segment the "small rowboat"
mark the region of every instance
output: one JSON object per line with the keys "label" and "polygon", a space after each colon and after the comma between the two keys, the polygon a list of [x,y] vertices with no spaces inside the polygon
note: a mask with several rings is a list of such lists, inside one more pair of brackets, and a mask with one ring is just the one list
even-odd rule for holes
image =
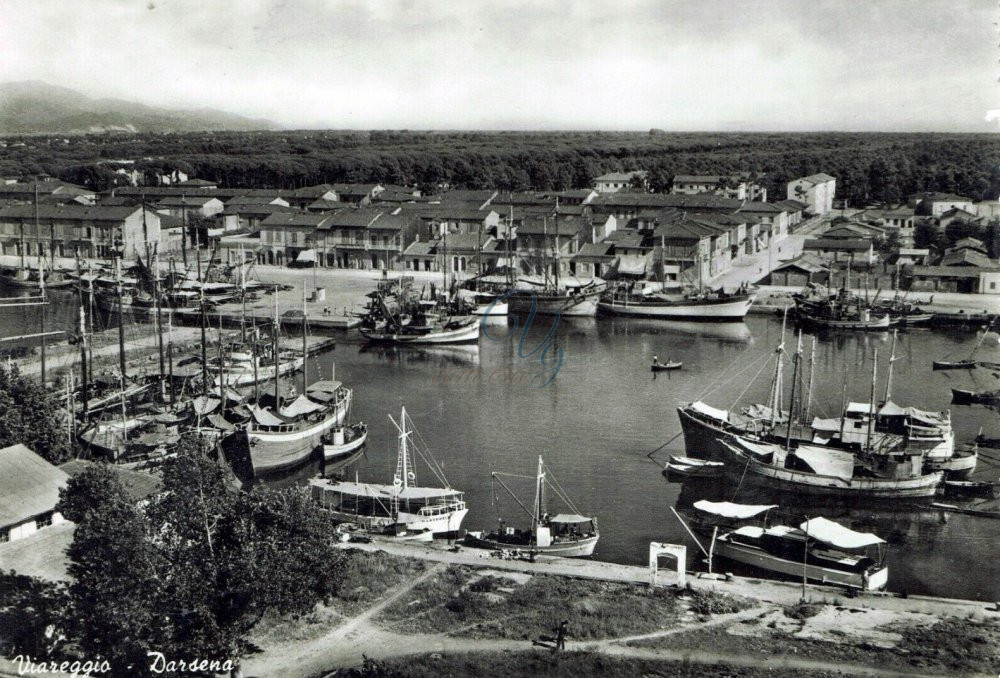
{"label": "small rowboat", "polygon": [[965,405],[972,404],[995,405],[1000,404],[1000,391],[976,391],[952,388],[952,401],[954,404]]}
{"label": "small rowboat", "polygon": [[682,479],[694,477],[713,477],[721,473],[724,468],[724,463],[704,460],[681,456],[670,455],[664,469],[664,474],[670,479],[674,477]]}
{"label": "small rowboat", "polygon": [[975,360],[967,359],[966,360],[952,361],[933,361],[932,365],[933,371],[961,369],[973,369],[977,367],[977,363]]}
{"label": "small rowboat", "polygon": [[994,487],[991,482],[950,480],[944,480],[944,490],[946,495],[955,495],[993,498],[994,494]]}
{"label": "small rowboat", "polygon": [[683,364],[682,362],[677,362],[669,361],[665,363],[661,363],[655,359],[651,367],[651,371],[657,372],[658,371],[667,371],[681,369]]}

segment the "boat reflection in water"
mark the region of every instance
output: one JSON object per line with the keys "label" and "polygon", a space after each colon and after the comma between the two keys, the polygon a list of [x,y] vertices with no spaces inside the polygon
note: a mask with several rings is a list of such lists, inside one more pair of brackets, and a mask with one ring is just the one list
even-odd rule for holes
{"label": "boat reflection in water", "polygon": [[708,339],[715,339],[728,343],[753,343],[753,335],[745,322],[721,323],[665,320],[602,318],[601,332],[609,332],[613,335],[641,335],[645,334],[664,335],[691,336]]}
{"label": "boat reflection in water", "polygon": [[480,353],[478,344],[463,344],[434,346],[390,345],[369,343],[361,346],[358,353],[377,357],[377,361],[389,364],[438,367],[459,366],[463,367],[480,365]]}

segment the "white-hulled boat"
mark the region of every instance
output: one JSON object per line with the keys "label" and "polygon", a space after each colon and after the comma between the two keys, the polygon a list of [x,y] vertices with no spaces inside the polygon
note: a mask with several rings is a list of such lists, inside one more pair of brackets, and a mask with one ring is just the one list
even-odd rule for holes
{"label": "white-hulled boat", "polygon": [[293,401],[277,408],[252,405],[248,407],[252,415],[250,420],[222,439],[222,445],[227,454],[238,458],[248,455],[255,475],[270,473],[299,465],[307,461],[321,445],[325,434],[344,422],[352,399],[352,391],[337,381],[320,381],[309,386],[306,394],[301,394]]}
{"label": "white-hulled boat", "polygon": [[[273,380],[275,376],[282,377],[302,369],[305,361],[303,357],[289,356],[280,357],[277,366],[273,360],[248,353],[233,353],[227,356],[222,368],[225,373],[224,377],[220,375],[215,377],[212,385],[219,386],[224,382],[227,386],[234,387],[248,386]],[[213,370],[218,370],[217,365]]]}
{"label": "white-hulled boat", "polygon": [[888,579],[888,568],[884,563],[885,555],[884,540],[873,534],[856,532],[819,516],[803,522],[799,528],[781,525],[771,527],[745,526],[720,535],[714,541],[712,548],[713,554],[768,571],[795,577],[805,577],[811,581],[871,591],[885,589]]}
{"label": "white-hulled boat", "polygon": [[[443,473],[429,452],[416,450],[411,436],[414,431],[407,424],[412,424],[403,407],[400,422],[390,419],[399,432],[399,444],[396,469],[392,484],[348,482],[322,478],[311,479],[310,483],[312,496],[323,508],[331,512],[335,518],[360,525],[367,529],[380,531],[392,526],[398,526],[411,532],[425,529],[435,534],[446,535],[456,533],[468,511],[463,492],[451,488]],[[417,451],[444,487],[426,487],[417,485],[413,456]]]}
{"label": "white-hulled boat", "polygon": [[646,287],[640,290],[619,288],[605,292],[601,297],[598,308],[601,312],[611,315],[711,322],[738,322],[745,318],[755,298],[751,292],[744,291],[728,294],[721,290],[703,292],[681,286],[671,293],[661,284],[660,288]]}
{"label": "white-hulled boat", "polygon": [[[557,484],[551,486],[575,513],[550,516],[545,510],[545,493],[547,469],[539,456],[536,480],[536,491],[533,509],[530,513],[532,521],[530,529],[524,530],[503,526],[495,532],[469,532],[465,541],[472,546],[497,550],[523,550],[531,553],[567,557],[586,557],[592,555],[599,537],[596,518],[580,515],[568,498],[561,494]],[[495,471],[491,477],[516,498]]]}
{"label": "white-hulled boat", "polygon": [[482,319],[478,316],[458,316],[423,325],[410,324],[405,326],[389,324],[361,328],[360,333],[370,341],[381,343],[417,345],[452,344],[478,341]]}
{"label": "white-hulled boat", "polygon": [[341,463],[351,458],[354,453],[360,450],[367,440],[368,428],[364,422],[359,422],[355,424],[338,427],[332,430],[323,440],[323,458],[328,463]]}

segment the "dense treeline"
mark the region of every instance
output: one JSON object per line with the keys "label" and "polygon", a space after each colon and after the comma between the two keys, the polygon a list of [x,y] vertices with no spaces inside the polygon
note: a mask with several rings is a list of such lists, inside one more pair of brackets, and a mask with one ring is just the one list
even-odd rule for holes
{"label": "dense treeline", "polygon": [[647,169],[652,190],[666,190],[675,174],[711,174],[747,171],[761,173],[772,197],[783,198],[785,182],[796,177],[824,171],[838,178],[838,196],[856,204],[878,201],[895,202],[916,191],[930,190],[953,192],[977,199],[996,199],[1000,192],[1000,138],[994,135],[851,133],[667,133],[653,130],[648,133],[587,132],[423,132],[397,131],[353,132],[322,131],[91,136],[68,138],[32,137],[11,140],[0,166],[2,175],[20,175],[44,172],[101,189],[114,183],[113,171],[95,164],[120,159],[141,159],[135,166],[146,171],[179,169],[226,186],[291,188],[330,182],[373,182],[414,185],[433,191],[441,182],[464,188],[494,188],[504,190],[563,189],[589,186],[593,177],[614,170]]}

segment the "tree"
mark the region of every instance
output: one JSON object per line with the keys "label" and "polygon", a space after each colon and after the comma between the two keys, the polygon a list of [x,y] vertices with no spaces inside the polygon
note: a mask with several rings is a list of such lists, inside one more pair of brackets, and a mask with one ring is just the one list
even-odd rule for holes
{"label": "tree", "polygon": [[914,227],[914,242],[916,247],[921,248],[928,248],[932,247],[940,250],[944,248],[946,242],[943,231],[933,222],[926,220],[918,220]]}
{"label": "tree", "polygon": [[50,462],[59,464],[73,456],[66,432],[65,416],[57,405],[57,400],[41,384],[22,375],[16,366],[6,367],[0,364],[0,448],[20,443],[25,445]]}
{"label": "tree", "polygon": [[84,658],[105,658],[111,666],[111,676],[117,677],[154,675],[149,671],[148,652],[163,647],[164,636],[158,607],[163,600],[160,573],[167,569],[156,547],[152,529],[145,515],[136,507],[113,470],[105,465],[97,465],[72,478],[62,491],[57,510],[76,523],[73,540],[66,553],[70,561],[68,570],[73,580],[68,589],[69,601],[63,622],[67,633],[79,647]]}

